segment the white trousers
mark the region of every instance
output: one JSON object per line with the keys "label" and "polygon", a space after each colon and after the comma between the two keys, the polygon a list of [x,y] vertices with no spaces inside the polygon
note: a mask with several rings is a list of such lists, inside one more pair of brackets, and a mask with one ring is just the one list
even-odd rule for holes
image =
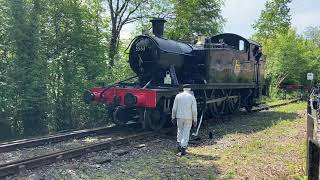
{"label": "white trousers", "polygon": [[192,120],[190,119],[177,119],[177,141],[180,145],[181,147],[186,148],[188,144],[190,134],[190,130],[192,125]]}

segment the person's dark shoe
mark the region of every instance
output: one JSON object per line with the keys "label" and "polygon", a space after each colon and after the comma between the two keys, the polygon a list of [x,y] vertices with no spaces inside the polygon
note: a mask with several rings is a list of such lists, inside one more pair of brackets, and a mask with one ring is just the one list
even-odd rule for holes
{"label": "person's dark shoe", "polygon": [[181,148],[180,143],[177,143],[177,152],[181,152]]}
{"label": "person's dark shoe", "polygon": [[181,152],[181,146],[179,144],[177,147],[177,152]]}
{"label": "person's dark shoe", "polygon": [[186,148],[181,147],[181,156],[187,155],[186,154]]}

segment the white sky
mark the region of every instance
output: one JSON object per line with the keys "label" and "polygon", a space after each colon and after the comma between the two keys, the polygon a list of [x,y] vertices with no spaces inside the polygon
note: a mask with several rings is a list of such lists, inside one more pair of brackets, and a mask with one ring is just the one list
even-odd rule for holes
{"label": "white sky", "polygon": [[[254,34],[254,30],[251,25],[259,18],[261,11],[264,7],[266,0],[226,0],[224,9],[223,10],[223,15],[227,20],[224,30],[226,32],[232,32],[243,36],[247,38]],[[319,21],[320,13],[320,0],[292,0],[294,1],[290,4],[292,20],[292,26],[297,29],[298,33],[302,34],[307,26],[320,26],[320,19]]]}
{"label": "white sky", "polygon": [[[259,17],[261,11],[264,7],[266,0],[225,0],[225,5],[222,12],[223,17],[226,18],[227,21],[224,27],[224,32],[230,32],[241,35],[246,38],[249,38],[254,32],[252,25]],[[294,1],[290,4],[292,20],[292,26],[297,29],[298,33],[302,34],[307,26],[320,26],[320,0],[292,0]],[[129,37],[134,27],[133,23],[129,25],[125,26],[121,34],[121,38],[125,39]]]}

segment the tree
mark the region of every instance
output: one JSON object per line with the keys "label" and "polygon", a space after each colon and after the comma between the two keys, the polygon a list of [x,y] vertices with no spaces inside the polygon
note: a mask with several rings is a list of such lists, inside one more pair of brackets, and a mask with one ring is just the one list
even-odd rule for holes
{"label": "tree", "polygon": [[46,4],[46,10],[42,20],[43,38],[43,49],[47,52],[46,56],[49,62],[49,76],[50,80],[48,85],[49,89],[50,116],[51,128],[54,130],[62,130],[88,126],[103,121],[97,108],[85,105],[84,104],[81,97],[84,90],[93,87],[97,81],[105,78],[103,77],[107,70],[106,65],[107,59],[105,55],[107,51],[105,47],[109,36],[105,33],[108,28],[106,18],[102,17],[103,9],[100,0],[87,0],[80,2],[76,0],[50,1],[48,0]]}
{"label": "tree", "polygon": [[[0,123],[1,129],[7,125],[12,127],[14,134],[34,135],[68,129],[90,127],[108,123],[104,106],[90,105],[85,105],[81,98],[84,90],[94,87],[96,83],[103,81],[109,83],[134,75],[127,62],[128,55],[123,52],[129,42],[120,41],[119,34],[125,24],[139,21],[149,25],[150,17],[163,17],[170,21],[175,21],[174,17],[184,18],[183,14],[179,12],[172,0],[163,0],[159,2],[155,0],[150,0],[145,4],[146,0],[109,0],[107,11],[101,0],[61,0],[57,1],[47,0],[0,0]],[[205,14],[211,11],[205,8],[213,7],[203,1],[205,5],[201,6],[201,2],[193,3],[189,0],[189,5],[198,5],[191,9],[194,16],[200,16],[203,10]],[[193,26],[187,26],[194,32],[203,32],[197,29],[199,25]],[[213,22],[212,18],[208,16],[209,20],[200,20],[206,22]],[[203,7],[200,12],[196,7]],[[179,8],[183,9],[181,2]],[[184,13],[188,12],[187,6]],[[208,33],[214,32],[208,29]],[[107,68],[111,64],[113,68]],[[188,15],[189,21],[192,16]],[[215,28],[215,24],[210,24]],[[191,34],[183,36],[187,37]]]}
{"label": "tree", "polygon": [[308,40],[310,40],[318,46],[316,47],[319,47],[320,49],[320,27],[315,27],[309,26],[311,27],[307,27],[305,31],[305,35]]}
{"label": "tree", "polygon": [[141,17],[136,23],[136,25],[137,25],[133,34],[133,36],[135,36],[139,35],[143,32],[144,33],[152,33],[148,30],[151,30],[152,28],[150,21],[153,18],[163,18],[168,21],[172,21],[174,17],[174,5],[171,0],[163,0],[159,1],[155,0],[149,0],[147,4],[146,2],[142,7],[137,10],[136,14]]}
{"label": "tree", "polygon": [[[58,1],[44,0],[0,0],[0,128],[1,138],[10,133],[11,128],[14,135],[18,136],[22,133],[27,136],[45,133],[48,129],[52,132],[65,129],[91,127],[107,123],[105,110],[103,106],[85,105],[81,98],[84,90],[91,88],[101,81],[112,81],[108,76],[112,70],[107,69],[107,45],[110,39],[109,30],[109,21],[100,0],[62,0]],[[119,73],[119,77],[127,74]]]}
{"label": "tree", "polygon": [[316,76],[320,75],[319,71],[320,59],[320,50],[311,42],[307,41],[301,36],[297,35],[295,31],[290,29],[287,33],[280,33],[276,35],[265,44],[264,48],[264,52],[267,56],[266,72],[267,78],[271,79],[271,84],[273,88],[279,88],[280,83],[301,84],[307,84],[306,75],[309,72],[313,72]]}
{"label": "tree", "polygon": [[194,33],[208,36],[212,36],[220,32],[221,32],[223,26],[224,20],[221,14],[221,9],[223,5],[223,0],[184,0],[186,1],[178,0],[173,0],[174,8],[174,20],[168,23],[169,27],[168,36],[173,39],[178,40],[189,42],[191,41]]}
{"label": "tree", "polygon": [[17,86],[17,96],[19,100],[17,107],[18,109],[18,118],[21,119],[23,126],[23,133],[26,135],[30,135],[43,134],[46,130],[47,107],[46,84],[47,75],[46,70],[47,63],[41,57],[39,53],[39,26],[40,0],[32,0],[32,6],[30,16],[26,11],[27,6],[23,0],[13,0],[9,1],[12,18],[11,17],[12,23],[11,36],[15,43],[14,77],[14,80]]}
{"label": "tree", "polygon": [[142,18],[142,16],[139,16],[135,14],[140,7],[148,1],[146,0],[123,0],[125,1],[119,0],[107,0],[111,21],[111,37],[109,45],[109,50],[108,54],[110,59],[110,66],[114,65],[115,61],[114,59],[116,55],[118,50],[120,37],[120,33],[124,25],[137,21],[137,20]]}
{"label": "tree", "polygon": [[0,139],[10,137],[12,132],[14,132],[14,128],[11,128],[12,126],[17,127],[17,118],[14,118],[16,114],[16,107],[15,109],[16,101],[16,97],[13,92],[16,92],[14,80],[12,79],[13,65],[13,61],[12,61],[14,53],[12,40],[10,37],[10,12],[7,0],[0,0]]}
{"label": "tree", "polygon": [[285,33],[290,29],[291,21],[291,17],[289,13],[290,11],[289,4],[293,0],[271,0],[266,2],[264,11],[263,9],[259,18],[252,27],[258,32],[256,34],[258,38],[263,39],[267,39],[274,36],[278,33]]}

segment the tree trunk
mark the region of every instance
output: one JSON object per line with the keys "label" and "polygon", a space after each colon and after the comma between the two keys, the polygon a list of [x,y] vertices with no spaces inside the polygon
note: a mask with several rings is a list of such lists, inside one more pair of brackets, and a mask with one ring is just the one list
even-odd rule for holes
{"label": "tree trunk", "polygon": [[117,32],[116,27],[116,23],[115,21],[117,20],[113,20],[112,25],[111,38],[109,46],[109,54],[110,62],[110,66],[113,67],[115,63],[115,56],[117,55],[118,47],[118,40],[119,42],[118,36],[119,32]]}

